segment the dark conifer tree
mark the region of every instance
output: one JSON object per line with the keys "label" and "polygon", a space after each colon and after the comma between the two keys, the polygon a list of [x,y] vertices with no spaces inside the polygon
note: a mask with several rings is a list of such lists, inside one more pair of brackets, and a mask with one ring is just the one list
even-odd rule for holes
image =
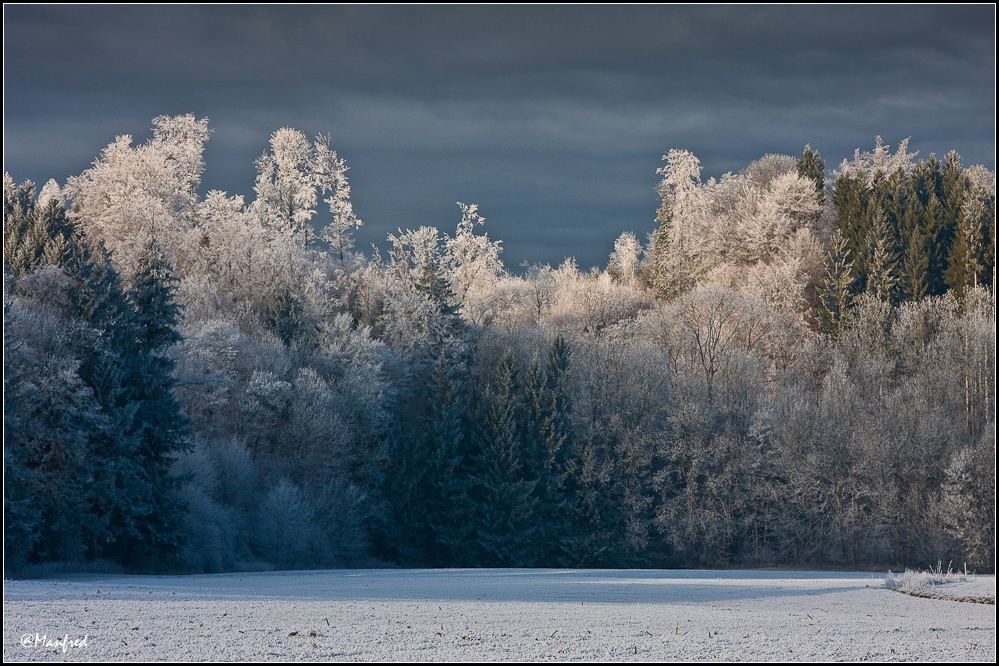
{"label": "dark conifer tree", "polygon": [[853,262],[849,257],[849,251],[846,246],[846,241],[837,230],[830,241],[830,248],[825,266],[826,276],[822,290],[819,296],[820,306],[819,313],[820,329],[832,339],[837,339],[850,320],[850,310],[853,304],[855,278],[852,273]]}
{"label": "dark conifer tree", "polygon": [[990,241],[990,237],[994,229],[995,207],[995,198],[983,190],[973,190],[969,188],[965,194],[965,200],[959,211],[954,240],[948,255],[948,267],[944,277],[946,285],[960,295],[967,288],[990,283],[991,272],[990,257],[994,249]]}
{"label": "dark conifer tree", "polygon": [[285,345],[290,346],[302,333],[305,325],[302,304],[294,294],[289,286],[285,285],[278,293],[267,315],[267,322]]}
{"label": "dark conifer tree", "polygon": [[823,196],[825,165],[818,152],[811,149],[810,145],[806,145],[804,149],[801,157],[796,164],[796,171],[799,176],[812,180],[815,184],[817,195],[821,204]]}
{"label": "dark conifer tree", "polygon": [[460,453],[464,447],[465,433],[464,415],[466,408],[462,384],[457,375],[457,368],[451,366],[442,353],[434,368],[429,387],[429,400],[427,412],[424,418],[424,462],[426,469],[424,488],[426,500],[422,510],[427,529],[424,566],[451,566],[455,561],[454,551],[462,541],[468,530],[463,480],[460,474]]}
{"label": "dark conifer tree", "polygon": [[463,323],[458,311],[458,307],[454,304],[456,299],[449,283],[444,277],[441,267],[435,262],[430,262],[424,266],[423,271],[415,285],[416,291],[429,299],[434,306],[436,311],[435,315],[442,324],[441,329],[446,337],[455,337],[461,334],[463,327]]}
{"label": "dark conifer tree", "polygon": [[853,270],[860,290],[866,288],[867,276],[867,254],[870,231],[870,223],[868,217],[868,207],[869,191],[866,185],[866,177],[862,172],[852,177],[846,174],[840,175],[836,180],[833,193],[833,205],[836,212],[839,230],[846,243],[846,247],[855,262]]}
{"label": "dark conifer tree", "polygon": [[174,493],[175,479],[168,473],[176,453],[186,447],[187,424],[179,402],[173,391],[173,361],[168,352],[169,348],[182,340],[177,328],[180,322],[181,310],[175,299],[177,280],[156,241],[150,241],[141,256],[128,295],[133,310],[129,324],[131,332],[124,350],[124,388],[129,401],[134,404],[133,431],[137,441],[136,459],[147,485],[148,514],[137,533],[139,549],[129,553],[129,559],[155,557],[159,550],[176,548],[184,509]]}
{"label": "dark conifer tree", "polygon": [[[946,169],[948,173],[946,178],[940,163],[932,153],[928,159],[918,163],[912,173],[913,190],[922,207],[919,225],[926,244],[927,264],[927,295],[942,295],[946,290],[944,276],[947,266],[947,259],[953,239],[956,226],[956,210],[951,199],[961,193],[954,191],[960,184],[959,162],[952,162]],[[953,173],[956,166],[957,174]]]}
{"label": "dark conifer tree", "polygon": [[903,254],[900,260],[899,269],[899,295],[902,300],[911,301],[918,301],[926,295],[929,264],[929,260],[926,250],[926,240],[919,227],[915,226],[911,230],[907,239],[903,246]]}
{"label": "dark conifer tree", "polygon": [[675,276],[671,275],[669,263],[669,256],[673,239],[673,215],[672,204],[668,195],[664,195],[656,219],[659,225],[653,235],[651,284],[656,297],[660,299],[667,299],[675,295]]}
{"label": "dark conifer tree", "polygon": [[572,509],[567,488],[571,425],[569,418],[571,401],[566,384],[569,365],[569,343],[559,334],[549,348],[545,365],[536,362],[531,365],[524,382],[524,406],[523,435],[525,451],[525,476],[538,479],[534,495],[537,501],[534,551],[539,562],[547,566],[566,565],[571,559],[563,543],[568,537]]}
{"label": "dark conifer tree", "polygon": [[36,205],[32,199],[34,186],[29,181],[17,187],[5,187],[4,248],[4,271],[16,277],[21,277],[41,266],[63,266],[66,262],[76,234],[75,226],[67,216],[64,206],[55,199],[51,199],[43,205]]}
{"label": "dark conifer tree", "polygon": [[434,303],[441,316],[450,317],[457,315],[457,308],[453,306],[454,296],[449,284],[442,274],[440,266],[435,262],[428,262],[424,267],[422,273],[415,285],[416,291],[424,295]]}
{"label": "dark conifer tree", "polygon": [[523,459],[523,445],[520,437],[519,390],[514,359],[507,355],[500,363],[490,387],[482,398],[483,413],[474,436],[474,452],[469,463],[468,498],[470,518],[464,561],[475,566],[531,566],[535,564],[531,547],[534,534],[534,517],[537,501],[533,494],[538,478],[525,478]]}
{"label": "dark conifer tree", "polygon": [[874,213],[869,237],[868,256],[868,272],[867,293],[873,294],[877,299],[889,304],[897,303],[899,293],[898,276],[898,244],[895,235],[886,215],[879,209]]}
{"label": "dark conifer tree", "polygon": [[138,406],[131,398],[125,365],[126,350],[131,348],[133,310],[120,278],[102,244],[93,253],[83,240],[75,245],[65,268],[73,281],[70,316],[84,323],[67,341],[70,354],[81,362],[77,373],[92,391],[97,402],[109,421],[108,427],[91,438],[87,449],[94,468],[88,495],[92,513],[100,518],[102,532],[91,546],[93,556],[123,561],[118,546],[120,539],[138,535],[150,509],[148,502],[149,486],[137,457],[139,443],[134,428],[134,419]]}

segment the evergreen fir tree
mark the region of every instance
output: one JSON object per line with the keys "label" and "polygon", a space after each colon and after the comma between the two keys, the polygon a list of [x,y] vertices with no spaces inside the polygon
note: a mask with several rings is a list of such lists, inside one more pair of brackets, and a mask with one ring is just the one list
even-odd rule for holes
{"label": "evergreen fir tree", "polygon": [[459,471],[460,455],[465,437],[463,418],[465,406],[460,383],[455,375],[455,368],[450,367],[442,353],[434,369],[429,387],[430,399],[424,422],[425,462],[427,469],[425,486],[427,495],[424,513],[428,534],[424,566],[434,567],[451,565],[455,560],[453,551],[462,541],[467,531],[462,481]]}
{"label": "evergreen fir tree", "polygon": [[903,300],[912,301],[918,301],[926,295],[927,287],[927,275],[929,268],[929,260],[926,251],[926,241],[920,229],[917,225],[911,229],[908,239],[904,246],[904,253],[902,257],[899,286],[900,296]]}
{"label": "evergreen fir tree", "polygon": [[[33,182],[26,181],[20,185],[16,185],[10,175],[5,172],[4,177],[4,194],[3,211],[5,227],[8,222],[17,222],[28,218],[35,206],[35,187]],[[5,229],[5,242],[7,234]]]}
{"label": "evergreen fir tree", "polygon": [[117,557],[111,549],[120,536],[135,528],[146,514],[145,505],[140,498],[145,494],[146,486],[136,455],[137,441],[132,427],[136,404],[128,399],[128,392],[123,385],[125,374],[123,359],[130,329],[128,325],[131,309],[119,277],[102,245],[93,250],[77,235],[73,233],[62,267],[70,281],[63,314],[66,324],[63,356],[76,360],[75,374],[87,388],[95,404],[93,410],[100,414],[101,427],[86,428],[86,455],[88,475],[84,494],[86,509],[78,513],[86,527],[80,531],[87,557]]}
{"label": "evergreen fir tree", "polygon": [[[939,196],[941,202],[944,224],[949,231],[951,243],[955,231],[963,202],[970,187],[970,183],[962,168],[960,156],[954,151],[950,151],[946,156],[941,170]],[[942,256],[946,257],[948,252],[944,251]]]}
{"label": "evergreen fir tree", "polygon": [[300,336],[305,327],[302,303],[296,297],[289,286],[285,285],[278,293],[276,298],[268,313],[267,321],[284,345],[289,346]]}
{"label": "evergreen fir tree", "polygon": [[868,279],[866,291],[882,302],[893,304],[898,300],[898,284],[897,265],[898,261],[897,244],[894,231],[890,226],[884,213],[879,210],[875,213],[869,237],[868,264]]}
{"label": "evergreen fir tree", "polygon": [[566,384],[569,366],[569,344],[560,334],[553,341],[548,351],[546,365],[532,364],[524,383],[524,435],[526,476],[537,479],[534,496],[537,500],[535,542],[534,552],[542,566],[563,566],[571,562],[571,554],[566,551],[573,508],[567,490],[571,424],[569,420],[571,401]]}
{"label": "evergreen fir tree", "polygon": [[468,561],[465,544],[469,529],[466,468],[461,464],[466,441],[465,402],[460,371],[464,366],[455,362],[442,350],[429,368],[430,376],[424,383],[417,380],[408,406],[400,405],[404,412],[419,408],[418,421],[399,428],[389,439],[392,451],[385,479],[385,495],[392,507],[392,517],[384,535],[384,557],[408,566],[451,566]]}
{"label": "evergreen fir tree", "polygon": [[469,507],[471,516],[468,549],[464,561],[481,566],[531,566],[535,564],[530,547],[534,534],[534,513],[537,501],[533,494],[537,478],[524,478],[523,451],[519,435],[518,392],[515,364],[512,356],[506,356],[499,365],[493,384],[483,397],[484,413],[474,437],[474,454],[470,462],[470,476],[468,486]]}
{"label": "evergreen fir tree", "polygon": [[842,235],[837,230],[830,241],[830,248],[825,267],[826,277],[819,299],[820,303],[819,316],[821,330],[832,339],[838,338],[850,321],[850,310],[853,304],[853,293],[855,280],[852,273],[853,261],[849,259],[849,251]]}
{"label": "evergreen fir tree", "polygon": [[986,266],[989,242],[988,236],[990,227],[994,228],[994,198],[986,192],[969,190],[959,213],[955,238],[948,256],[948,268],[944,278],[947,286],[960,296],[966,289],[978,286],[986,277]]}
{"label": "evergreen fir tree", "polygon": [[801,157],[796,164],[796,171],[799,176],[810,179],[815,183],[816,191],[820,204],[823,198],[824,177],[825,171],[825,163],[822,161],[818,152],[811,149],[810,145],[806,145],[804,149]]}
{"label": "evergreen fir tree", "polygon": [[424,295],[432,301],[436,308],[439,316],[453,320],[457,316],[458,308],[453,305],[455,298],[448,282],[443,276],[442,269],[436,261],[431,261],[424,265],[423,270],[415,285],[416,291]]}
{"label": "evergreen fir tree", "polygon": [[568,543],[571,538],[573,509],[570,490],[568,486],[572,438],[572,428],[570,417],[572,403],[569,388],[567,384],[570,364],[570,347],[568,341],[560,335],[555,338],[549,351],[547,360],[543,418],[539,429],[547,458],[542,473],[544,481],[543,492],[540,496],[545,527],[542,533],[549,546],[545,555],[546,562],[551,565],[564,565],[572,562],[572,554],[568,550]]}
{"label": "evergreen fir tree", "polygon": [[667,195],[664,195],[656,219],[659,225],[652,238],[652,272],[651,276],[653,291],[658,299],[667,299],[673,296],[675,291],[674,277],[670,270],[670,254],[672,250],[673,216],[672,205]]}
{"label": "evergreen fir tree", "polygon": [[852,177],[847,174],[841,174],[835,182],[833,194],[833,205],[837,215],[838,228],[846,243],[846,247],[855,262],[853,271],[858,283],[858,289],[864,290],[867,280],[867,247],[870,231],[870,222],[868,216],[868,205],[869,191],[866,186],[866,176],[861,172]]}
{"label": "evergreen fir tree", "polygon": [[942,295],[946,290],[944,275],[946,268],[946,259],[952,239],[952,234],[948,234],[946,224],[943,207],[940,200],[935,193],[930,193],[924,207],[921,227],[925,236],[927,251],[927,292],[932,295]]}
{"label": "evergreen fir tree", "polygon": [[917,164],[912,174],[914,192],[922,205],[921,217],[919,225],[925,238],[928,267],[927,272],[927,295],[943,295],[947,288],[945,277],[948,256],[954,239],[960,202],[967,180],[960,174],[960,159],[953,153],[944,165],[933,155]]}
{"label": "evergreen fir tree", "polygon": [[896,202],[896,213],[898,236],[901,242],[900,295],[903,300],[918,300],[924,296],[928,288],[929,254],[928,239],[923,227],[925,209],[914,187],[914,179],[907,177],[899,185],[899,196]]}
{"label": "evergreen fir tree", "polygon": [[126,379],[123,384],[129,398],[135,405],[133,429],[138,441],[137,460],[148,486],[148,514],[136,536],[141,543],[140,551],[129,552],[129,559],[153,557],[162,549],[168,550],[177,546],[184,508],[173,492],[175,481],[168,472],[176,453],[186,448],[187,424],[179,402],[173,391],[173,376],[174,362],[167,353],[169,348],[182,340],[177,328],[180,322],[181,310],[175,299],[177,279],[173,275],[160,247],[152,239],[140,256],[137,272],[133,279],[128,295],[134,310],[130,324],[132,333],[124,357]]}
{"label": "evergreen fir tree", "polygon": [[70,221],[62,204],[57,199],[50,199],[44,204],[36,205],[33,199],[34,189],[30,181],[17,187],[5,180],[4,207],[4,271],[16,277],[21,277],[44,265],[61,266],[66,262],[76,232],[74,224]]}

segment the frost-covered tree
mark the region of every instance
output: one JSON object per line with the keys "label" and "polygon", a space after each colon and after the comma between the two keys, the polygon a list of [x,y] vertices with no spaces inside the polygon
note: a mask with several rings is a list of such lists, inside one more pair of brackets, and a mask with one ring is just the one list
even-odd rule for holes
{"label": "frost-covered tree", "polygon": [[241,196],[230,197],[226,193],[215,190],[209,192],[199,206],[200,225],[195,268],[184,285],[183,294],[188,307],[199,306],[214,314],[220,310],[232,315],[251,313],[265,316],[286,285],[299,283],[304,262],[297,249],[282,237],[275,238],[259,216],[245,207]]}
{"label": "frost-covered tree", "polygon": [[33,184],[28,181],[16,187],[8,174],[4,176],[4,271],[15,276],[23,276],[41,266],[61,266],[68,260],[77,230],[68,216],[62,203],[55,197],[51,196],[36,203],[33,196]]}
{"label": "frost-covered tree", "polygon": [[639,266],[639,257],[642,251],[641,245],[633,232],[625,232],[615,241],[614,250],[611,254],[608,269],[615,278],[626,283],[634,282]]}
{"label": "frost-covered tree", "polygon": [[282,480],[269,490],[259,508],[255,522],[255,549],[263,560],[269,562],[279,569],[292,569],[310,561],[317,537],[314,511],[308,500],[297,486],[287,479]]}
{"label": "frost-covered tree", "polygon": [[450,284],[456,303],[466,317],[476,323],[482,323],[485,315],[487,297],[503,270],[499,255],[501,251],[500,241],[490,241],[487,234],[476,235],[474,231],[476,226],[484,224],[484,218],[479,215],[477,205],[467,205],[457,202],[462,211],[462,218],[453,237],[446,237],[444,243],[444,259]]}
{"label": "frost-covered tree", "polygon": [[740,172],[751,181],[755,187],[761,190],[768,190],[775,179],[789,173],[796,173],[796,161],[791,155],[767,154],[751,163]]}
{"label": "frost-covered tree", "polygon": [[349,168],[330,146],[330,135],[318,135],[315,144],[315,162],[314,173],[322,195],[329,194],[324,200],[328,205],[333,218],[323,231],[323,239],[330,244],[331,249],[343,268],[346,253],[353,248],[353,239],[349,230],[362,226],[362,221],[355,216],[350,198],[350,187],[345,173]]}
{"label": "frost-covered tree", "polygon": [[681,361],[703,380],[706,400],[709,404],[714,401],[716,392],[715,387],[717,374],[729,367],[736,344],[741,338],[751,346],[753,339],[743,337],[753,322],[743,317],[744,303],[739,295],[719,285],[713,284],[698,288],[682,296],[671,304],[663,313],[663,326],[658,329],[660,342],[671,357]]}
{"label": "frost-covered tree", "polygon": [[[962,169],[957,155],[915,163],[904,141],[893,155],[883,143],[843,164],[823,207],[824,168],[817,154],[767,155],[738,172],[701,182],[699,163],[688,151],[670,151],[659,174],[660,214],[643,257],[634,233],[620,235],[606,270],[580,271],[573,260],[508,275],[476,206],[465,206],[453,237],[428,226],[391,235],[386,258],[351,252],[352,213],[344,163],[321,134],[313,144],[291,128],[277,131],[259,166],[255,203],[215,191],[197,197],[205,123],[188,116],[157,119],[153,139],[139,146],[123,136],[64,189],[51,182],[39,194],[5,176],[5,445],[5,555],[18,568],[50,560],[109,558],[136,569],[175,566],[192,570],[392,563],[423,566],[488,565],[605,566],[777,565],[901,566],[954,556],[990,569],[995,515],[987,510],[994,477],[995,341],[994,287],[994,173],[980,167]],[[329,205],[328,252],[315,249],[310,226],[320,197]]]}
{"label": "frost-covered tree", "polygon": [[791,171],[787,171],[773,177],[763,190],[750,189],[737,205],[735,212],[731,254],[748,263],[771,262],[788,245],[793,234],[800,228],[807,228],[820,211],[810,182]]}
{"label": "frost-covered tree", "polygon": [[980,567],[987,570],[996,557],[996,465],[995,430],[994,426],[987,428],[980,440],[957,451],[947,467],[943,487],[944,514],[948,529],[961,543],[973,567]]}
{"label": "frost-covered tree", "polygon": [[694,220],[699,209],[698,188],[700,181],[700,162],[694,155],[687,150],[671,149],[662,159],[668,163],[656,171],[663,176],[658,186],[661,203],[657,217],[659,226],[652,239],[653,287],[659,298],[669,297],[684,285],[690,270],[686,264],[692,254],[691,247],[697,241],[692,236]]}
{"label": "frost-covered tree", "polygon": [[289,127],[284,127],[274,132],[270,139],[270,150],[257,159],[257,176],[254,188],[256,198],[253,204],[255,211],[268,226],[292,238],[302,237],[302,248],[308,248],[309,238],[309,223],[314,215],[317,198],[314,175],[314,150],[304,134]]}
{"label": "frost-covered tree", "polygon": [[163,246],[169,261],[175,265],[183,263],[196,240],[193,230],[196,223],[197,192],[204,166],[202,155],[205,143],[209,137],[208,120],[188,115],[174,117],[160,116],[153,120],[153,138],[144,144],[132,147],[132,136],[122,135],[104,149],[92,167],[78,176],[69,178],[62,192],[72,203],[71,214],[94,239],[102,240],[111,252],[117,267],[126,275],[134,274],[136,261],[150,238],[156,237]]}
{"label": "frost-covered tree", "polygon": [[87,548],[105,536],[101,519],[90,511],[91,476],[97,463],[92,456],[92,442],[101,438],[110,424],[90,389],[78,374],[80,362],[72,357],[61,338],[74,332],[62,330],[66,324],[43,310],[33,317],[20,298],[5,294],[4,319],[4,478],[5,572],[16,572],[26,564],[49,560],[80,560],[87,557]]}
{"label": "frost-covered tree", "polygon": [[389,268],[403,289],[413,289],[426,272],[428,266],[442,266],[439,229],[424,226],[415,231],[407,229],[404,233],[400,228],[398,237],[391,234],[387,237],[391,245],[389,252]]}

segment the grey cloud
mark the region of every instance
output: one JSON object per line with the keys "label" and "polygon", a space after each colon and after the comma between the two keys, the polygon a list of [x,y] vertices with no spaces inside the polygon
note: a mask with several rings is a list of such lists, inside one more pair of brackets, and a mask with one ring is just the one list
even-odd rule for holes
{"label": "grey cloud", "polygon": [[253,163],[276,128],[289,125],[309,134],[328,132],[350,165],[355,207],[375,242],[397,226],[435,224],[448,229],[456,200],[480,204],[494,238],[503,238],[506,261],[558,261],[566,254],[589,266],[609,254],[611,241],[626,227],[644,235],[655,213],[655,169],[669,147],[685,147],[700,157],[706,178],[739,169],[766,152],[798,153],[809,142],[832,167],[858,147],[869,150],[877,134],[893,145],[909,135],[922,156],[957,149],[967,162],[995,166],[995,6],[763,6],[640,7],[474,6],[132,7],[19,5],[5,7],[5,166],[16,179],[62,179],[83,169],[116,134],[128,133],[143,141],[155,115],[192,112],[210,118],[214,133],[206,148],[205,187],[252,195]]}

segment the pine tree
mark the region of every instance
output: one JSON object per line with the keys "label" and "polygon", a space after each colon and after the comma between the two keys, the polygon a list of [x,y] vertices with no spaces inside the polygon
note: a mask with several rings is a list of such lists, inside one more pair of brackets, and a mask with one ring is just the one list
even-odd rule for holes
{"label": "pine tree", "polygon": [[455,318],[458,313],[458,308],[453,305],[455,298],[450,286],[444,276],[441,268],[437,261],[433,260],[425,264],[415,286],[415,290],[429,299],[433,304],[439,316],[446,318]]}
{"label": "pine tree", "polygon": [[657,299],[668,299],[675,294],[675,285],[670,269],[670,254],[672,250],[673,217],[672,206],[668,198],[664,196],[656,218],[659,225],[652,238],[652,286]]}
{"label": "pine tree", "polygon": [[858,283],[858,288],[862,290],[866,287],[868,273],[867,262],[867,247],[870,231],[870,222],[868,214],[869,191],[866,185],[866,175],[862,172],[851,175],[844,173],[836,179],[833,192],[833,203],[838,223],[838,229],[846,243],[846,247],[855,262],[853,271]]}
{"label": "pine tree", "polygon": [[900,296],[903,300],[912,301],[918,301],[926,295],[927,287],[927,275],[929,268],[929,261],[926,251],[926,241],[918,226],[911,229],[908,239],[904,246],[904,253],[901,261],[899,286]]}
{"label": "pine tree", "polygon": [[810,179],[815,183],[816,191],[820,204],[823,198],[823,194],[825,167],[824,161],[822,161],[818,152],[811,149],[810,145],[806,145],[804,149],[801,157],[796,164],[796,171],[799,176]]}
{"label": "pine tree", "polygon": [[132,526],[126,539],[120,540],[118,549],[131,564],[145,564],[180,545],[179,536],[185,508],[174,492],[176,481],[169,472],[177,452],[186,449],[187,424],[179,401],[174,393],[173,360],[168,354],[169,348],[182,340],[177,328],[181,317],[181,307],[176,301],[176,286],[178,282],[155,240],[150,240],[138,259],[138,269],[127,294],[132,308],[128,324],[130,334],[123,350],[124,375],[122,388],[133,409],[132,431],[136,439],[135,461],[139,466],[144,484],[140,497],[133,497],[131,502],[143,504],[144,519]]}
{"label": "pine tree", "polygon": [[826,277],[819,299],[820,307],[818,312],[821,330],[832,339],[838,338],[845,327],[849,325],[855,279],[852,273],[853,261],[849,259],[849,251],[842,235],[837,230],[830,241],[830,248],[825,267]]}
{"label": "pine tree", "polygon": [[286,346],[290,346],[303,333],[305,326],[303,308],[302,304],[294,294],[289,286],[285,285],[281,288],[269,310],[267,317],[267,322],[278,337]]}
{"label": "pine tree", "polygon": [[465,561],[478,566],[531,566],[535,564],[530,547],[534,534],[534,515],[537,501],[533,494],[538,478],[524,478],[523,448],[519,433],[518,385],[514,359],[507,355],[500,363],[492,385],[482,399],[484,411],[473,439],[474,452],[470,461],[470,472],[467,492],[470,512],[470,541],[467,545]]}
{"label": "pine tree", "polygon": [[64,206],[56,199],[51,198],[46,202],[36,204],[33,199],[34,187],[29,181],[16,188],[7,175],[4,187],[4,272],[20,278],[41,266],[62,266],[67,260],[76,232],[75,225],[67,216]]}
{"label": "pine tree", "polygon": [[960,295],[968,288],[977,287],[986,277],[986,269],[989,227],[994,227],[994,209],[995,199],[983,190],[969,190],[959,213],[955,238],[948,256],[948,267],[945,277],[946,285]]}
{"label": "pine tree", "polygon": [[898,261],[897,244],[894,232],[889,223],[886,215],[879,209],[874,215],[868,241],[868,278],[866,291],[882,302],[893,304],[898,300],[898,284],[897,265]]}
{"label": "pine tree", "polygon": [[967,183],[960,171],[960,160],[953,152],[943,164],[933,155],[917,164],[912,174],[913,189],[922,207],[919,225],[925,239],[928,266],[927,273],[927,295],[943,295],[946,291],[945,275],[947,268],[947,259],[954,239],[960,202]]}
{"label": "pine tree", "polygon": [[461,383],[442,353],[436,365],[429,385],[430,399],[424,422],[424,462],[427,468],[424,487],[427,494],[425,506],[421,507],[427,529],[424,567],[450,566],[455,561],[454,550],[461,542],[467,531],[462,483],[459,471],[460,455],[465,439],[463,416],[465,409]]}
{"label": "pine tree", "polygon": [[946,268],[946,259],[951,243],[947,231],[944,210],[940,200],[936,194],[931,192],[928,197],[923,210],[922,220],[920,226],[926,240],[927,256],[927,292],[932,295],[942,295],[946,290],[944,275]]}
{"label": "pine tree", "polygon": [[927,236],[923,227],[924,221],[924,207],[914,189],[913,179],[906,177],[899,185],[899,194],[895,203],[898,235],[902,245],[900,271],[900,295],[904,300],[913,301],[921,299],[926,293],[929,285],[929,245]]}
{"label": "pine tree", "polygon": [[535,541],[537,545],[534,550],[543,566],[563,566],[573,561],[569,546],[572,526],[572,511],[571,496],[567,488],[571,439],[571,423],[569,419],[571,399],[567,385],[570,359],[570,347],[565,338],[558,334],[549,349],[544,371],[538,363],[533,364],[525,381],[525,446],[531,477],[538,479],[534,495],[537,500]]}
{"label": "pine tree", "polygon": [[143,499],[149,490],[137,457],[138,439],[134,430],[134,419],[137,407],[126,385],[125,359],[132,331],[130,322],[133,311],[119,275],[102,243],[93,250],[79,236],[75,236],[63,268],[71,280],[66,316],[71,323],[71,332],[65,339],[68,356],[78,361],[77,374],[90,391],[106,423],[104,427],[90,433],[87,443],[87,454],[90,470],[86,495],[89,515],[94,520],[87,535],[88,557],[106,557],[120,561],[121,552],[115,550],[117,542],[132,533],[137,533],[143,520],[148,514],[148,505]]}
{"label": "pine tree", "polygon": [[4,173],[4,242],[3,253],[4,273],[19,277],[31,271],[35,266],[40,243],[35,230],[37,219],[35,212],[34,184],[28,181],[16,187],[9,174]]}

